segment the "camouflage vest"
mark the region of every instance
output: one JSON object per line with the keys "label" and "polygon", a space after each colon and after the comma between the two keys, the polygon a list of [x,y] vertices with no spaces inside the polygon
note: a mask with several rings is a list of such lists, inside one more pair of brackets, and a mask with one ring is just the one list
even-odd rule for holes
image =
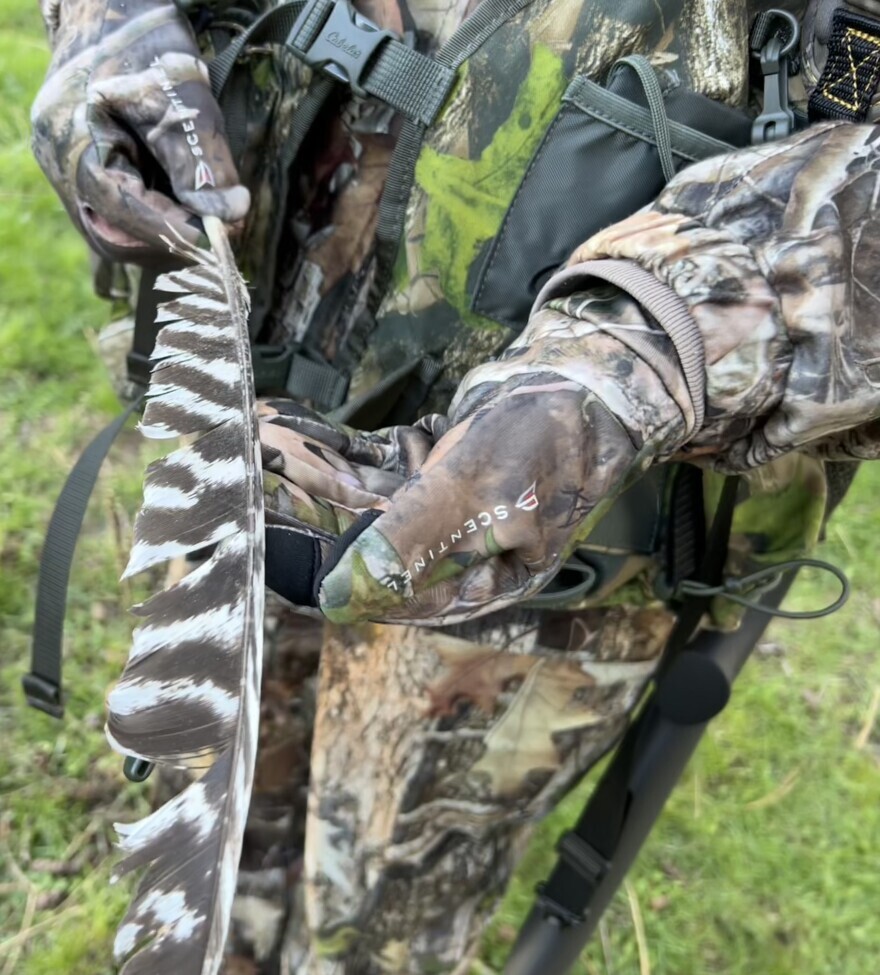
{"label": "camouflage vest", "polygon": [[[360,12],[409,40],[419,52],[450,67],[455,83],[432,124],[397,116],[378,100],[357,98],[341,84],[319,111],[293,160],[285,150],[317,75],[288,52],[249,49],[234,79],[236,111],[248,120],[247,144],[240,153],[243,175],[256,200],[240,250],[244,272],[259,287],[255,327],[271,345],[296,345],[314,362],[331,363],[348,381],[346,416],[366,425],[408,421],[417,412],[443,409],[465,371],[502,350],[523,326],[542,281],[593,231],[651,201],[664,184],[643,84],[632,69],[614,64],[632,54],[649,56],[672,128],[672,157],[676,168],[748,140],[750,126],[724,106],[745,106],[748,98],[748,12],[742,3],[711,0],[484,0],[441,8],[418,0],[407,5],[358,3]],[[343,384],[320,407],[340,406]],[[364,406],[378,388],[381,403]]]}
{"label": "camouflage vest", "polygon": [[[649,93],[632,68],[617,63],[635,54],[649,58],[671,129],[671,160],[676,169],[750,139],[746,116],[732,109],[757,111],[749,89],[749,27],[756,13],[771,6],[790,9],[803,23],[799,84],[815,84],[834,0],[532,0],[469,0],[438,6],[434,0],[356,0],[357,11],[448,71],[452,84],[430,122],[402,117],[381,100],[356,96],[348,85],[338,84],[316,104],[313,94],[327,79],[284,45],[246,45],[222,97],[243,179],[252,192],[253,206],[238,248],[241,267],[254,288],[254,337],[276,347],[298,348],[311,362],[334,367],[341,379],[314,404],[325,409],[347,404],[344,415],[367,426],[410,421],[416,414],[444,408],[464,372],[502,350],[523,326],[542,281],[592,232],[652,201],[669,175],[660,165]],[[190,13],[209,57],[273,4],[260,0],[232,7],[177,0]],[[333,14],[323,30],[337,49],[354,48],[370,35]],[[326,18],[332,0],[309,0],[307,16]],[[314,399],[291,378],[290,395]],[[848,7],[871,8],[877,0],[859,0]],[[363,408],[377,388],[381,402]],[[418,83],[404,72],[400,84]]]}
{"label": "camouflage vest", "polygon": [[[432,123],[402,117],[378,99],[357,96],[343,83],[314,99],[324,76],[282,46],[245,46],[221,100],[231,125],[242,177],[252,192],[253,206],[238,248],[241,267],[254,289],[254,334],[267,362],[282,361],[275,384],[354,425],[372,429],[443,409],[468,369],[498,354],[525,325],[532,299],[551,272],[593,231],[651,202],[669,174],[658,153],[657,98],[670,130],[669,160],[674,169],[748,140],[755,103],[749,88],[749,25],[761,8],[786,6],[803,21],[800,80],[814,85],[821,66],[824,0],[742,4],[736,0],[470,0],[444,6],[423,0],[358,0],[359,12],[448,68],[454,80]],[[827,494],[821,464],[799,456],[749,478],[751,494],[734,519],[734,558],[773,562],[801,554],[817,540]],[[209,57],[264,10],[217,10],[200,36]],[[310,378],[300,389],[287,364],[293,354]],[[647,58],[653,83],[631,63],[618,63],[636,54]],[[337,47],[358,43],[357,28],[350,36],[328,35]],[[710,476],[706,488],[709,511],[720,487]]]}

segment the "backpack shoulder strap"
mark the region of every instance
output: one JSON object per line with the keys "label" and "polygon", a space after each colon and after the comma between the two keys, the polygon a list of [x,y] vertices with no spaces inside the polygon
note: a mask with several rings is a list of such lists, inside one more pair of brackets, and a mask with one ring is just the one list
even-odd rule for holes
{"label": "backpack shoulder strap", "polygon": [[31,670],[21,678],[24,692],[30,705],[57,718],[63,717],[62,667],[63,627],[72,561],[88,503],[104,460],[118,434],[143,399],[137,399],[123,413],[104,428],[88,445],[67,477],[52,514],[40,560],[32,644]]}

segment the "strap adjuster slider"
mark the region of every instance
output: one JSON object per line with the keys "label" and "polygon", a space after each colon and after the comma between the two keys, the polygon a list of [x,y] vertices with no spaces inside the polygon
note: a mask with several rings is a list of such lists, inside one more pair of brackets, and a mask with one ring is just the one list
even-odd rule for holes
{"label": "strap adjuster slider", "polygon": [[34,673],[27,673],[22,678],[22,686],[29,705],[59,719],[63,717],[64,711],[60,686]]}
{"label": "strap adjuster slider", "polygon": [[560,865],[565,865],[578,879],[573,891],[570,882],[556,878],[556,873],[546,882],[539,884],[536,889],[536,900],[546,918],[553,918],[566,927],[576,926],[585,920],[590,899],[611,868],[611,863],[591,844],[575,831],[567,831],[560,839],[557,845]]}

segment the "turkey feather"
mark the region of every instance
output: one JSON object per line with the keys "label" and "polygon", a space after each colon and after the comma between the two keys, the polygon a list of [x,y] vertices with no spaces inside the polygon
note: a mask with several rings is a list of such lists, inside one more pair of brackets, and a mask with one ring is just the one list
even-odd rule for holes
{"label": "turkey feather", "polygon": [[204,218],[211,249],[199,251],[169,240],[170,246],[193,262],[192,266],[159,277],[156,287],[175,296],[161,306],[156,320],[162,324],[153,355],[153,371],[140,430],[156,440],[198,433],[198,440],[149,466],[126,577],[171,558],[213,546],[211,557],[174,586],[134,609],[141,619],[123,675],[108,697],[107,736],[116,751],[159,764],[202,769],[204,773],[179,795],[137,824],[117,826],[123,857],[116,876],[143,869],[138,891],[116,935],[115,952],[125,962],[121,975],[215,975],[222,963],[253,776],[258,732],[264,588],[264,518],[260,452],[248,330],[248,297],[221,222]]}

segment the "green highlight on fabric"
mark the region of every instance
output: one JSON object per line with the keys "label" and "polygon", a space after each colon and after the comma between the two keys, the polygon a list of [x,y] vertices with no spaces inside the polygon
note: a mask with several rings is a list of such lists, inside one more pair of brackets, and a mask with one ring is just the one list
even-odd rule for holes
{"label": "green highlight on fabric", "polygon": [[[363,621],[365,611],[378,615],[400,604],[402,596],[372,573],[379,572],[378,566],[384,561],[389,570],[396,571],[399,560],[391,547],[378,532],[372,532],[370,539],[374,548],[380,548],[380,553],[372,552],[367,557],[356,545],[349,550],[335,569],[326,576],[321,586],[321,609],[327,619],[334,623],[343,624]],[[391,551],[393,557],[389,558],[386,549]]]}
{"label": "green highlight on fabric", "polygon": [[[339,565],[324,579],[321,588],[321,610],[329,621],[339,624],[361,622],[366,618],[376,619],[406,604],[401,562],[395,550],[380,532],[368,529],[343,558]],[[460,574],[466,567],[465,563],[452,557],[435,561],[428,571],[414,583],[421,590],[428,589]],[[399,578],[398,589],[393,588],[389,583],[389,578]]]}
{"label": "green highlight on fabric", "polygon": [[517,96],[511,113],[496,131],[490,143],[476,160],[440,153],[427,145],[422,151],[415,170],[416,180],[429,197],[422,250],[422,268],[425,273],[437,273],[446,299],[469,325],[486,325],[491,321],[470,311],[469,272],[483,244],[497,234],[532,158],[560,106],[566,83],[562,59],[548,48],[538,44],[533,50],[530,70]]}
{"label": "green highlight on fabric", "polygon": [[[801,454],[793,454],[744,475],[748,487],[749,497],[737,503],[731,529],[731,554],[747,555],[750,560],[762,566],[807,555],[818,541],[826,504],[827,490],[821,462]],[[704,474],[704,489],[707,517],[710,523],[716,509],[725,476],[707,470]]]}
{"label": "green highlight on fabric", "polygon": [[316,937],[316,954],[322,958],[331,958],[343,955],[350,951],[361,936],[361,932],[353,926],[345,926],[330,934]]}

